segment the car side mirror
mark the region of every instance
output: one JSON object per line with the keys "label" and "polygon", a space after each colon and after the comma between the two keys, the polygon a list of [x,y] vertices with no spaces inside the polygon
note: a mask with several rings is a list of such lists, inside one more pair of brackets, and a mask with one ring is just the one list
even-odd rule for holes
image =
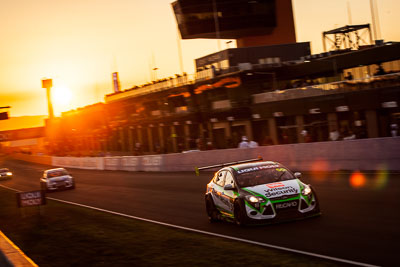
{"label": "car side mirror", "polygon": [[302,176],[303,175],[299,172],[295,172],[294,174],[295,178],[300,179]]}
{"label": "car side mirror", "polygon": [[224,190],[233,190],[234,188],[235,187],[231,184],[227,184],[224,186]]}

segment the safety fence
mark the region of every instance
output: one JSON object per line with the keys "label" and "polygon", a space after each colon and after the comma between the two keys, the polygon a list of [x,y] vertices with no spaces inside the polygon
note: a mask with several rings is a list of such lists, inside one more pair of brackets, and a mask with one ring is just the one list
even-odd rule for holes
{"label": "safety fence", "polygon": [[87,169],[106,170],[171,172],[176,171],[193,171],[196,165],[197,167],[237,161],[261,156],[265,160],[270,160],[280,162],[292,170],[301,171],[325,171],[348,170],[381,170],[400,171],[400,137],[389,137],[385,138],[363,139],[339,141],[291,144],[268,146],[261,146],[256,148],[240,149],[227,149],[168,154],[137,156],[85,157],[54,157],[22,155],[18,154],[13,157],[22,160],[62,167]]}

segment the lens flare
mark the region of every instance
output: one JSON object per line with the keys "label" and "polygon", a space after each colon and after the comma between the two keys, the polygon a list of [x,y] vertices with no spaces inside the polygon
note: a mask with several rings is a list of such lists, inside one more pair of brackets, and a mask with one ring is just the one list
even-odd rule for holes
{"label": "lens flare", "polygon": [[321,181],[325,180],[326,176],[327,176],[327,172],[329,169],[329,164],[326,160],[318,159],[311,163],[311,172],[312,178],[314,178],[317,180]]}
{"label": "lens flare", "polygon": [[388,172],[384,166],[376,173],[376,176],[374,177],[373,184],[375,189],[380,190],[385,188],[387,184],[388,180]]}
{"label": "lens flare", "polygon": [[62,84],[58,84],[53,87],[51,93],[51,97],[53,105],[54,110],[54,114],[57,116],[61,115],[62,112],[71,109],[71,104],[72,94],[70,89],[66,86]]}
{"label": "lens flare", "polygon": [[365,186],[366,184],[366,178],[361,172],[357,171],[351,174],[350,179],[349,181],[351,186],[354,188],[360,188]]}

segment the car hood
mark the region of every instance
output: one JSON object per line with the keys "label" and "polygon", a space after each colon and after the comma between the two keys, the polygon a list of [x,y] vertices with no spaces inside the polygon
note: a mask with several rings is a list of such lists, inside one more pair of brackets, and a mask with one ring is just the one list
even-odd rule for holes
{"label": "car hood", "polygon": [[299,194],[300,192],[300,187],[299,183],[297,179],[293,179],[293,180],[282,181],[278,182],[259,185],[250,187],[242,188],[248,192],[259,194],[264,196],[268,198],[274,198],[283,196],[288,195],[292,195]]}

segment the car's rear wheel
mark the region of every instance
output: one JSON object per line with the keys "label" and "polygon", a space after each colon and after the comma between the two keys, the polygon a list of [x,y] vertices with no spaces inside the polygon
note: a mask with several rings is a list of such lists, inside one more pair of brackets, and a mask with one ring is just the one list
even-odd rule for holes
{"label": "car's rear wheel", "polygon": [[236,201],[234,207],[234,215],[236,224],[240,226],[245,226],[249,223],[249,219],[246,213],[246,209],[245,206],[244,201],[239,199],[239,200]]}
{"label": "car's rear wheel", "polygon": [[219,221],[218,216],[218,212],[217,208],[216,208],[211,196],[210,195],[206,195],[205,200],[206,207],[206,211],[208,216],[209,222],[213,223]]}

